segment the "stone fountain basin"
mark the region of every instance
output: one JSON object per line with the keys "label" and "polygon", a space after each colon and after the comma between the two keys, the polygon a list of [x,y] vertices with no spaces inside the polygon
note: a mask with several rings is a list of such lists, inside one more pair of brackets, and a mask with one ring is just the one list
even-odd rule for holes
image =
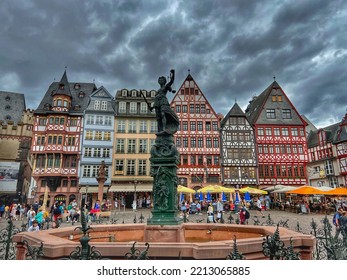
{"label": "stone fountain basin", "polygon": [[[248,259],[266,259],[262,252],[262,245],[265,237],[274,234],[277,227],[228,224],[192,223],[185,223],[180,225],[167,225],[163,226],[140,224],[116,224],[92,225],[93,230],[89,231],[90,240],[89,244],[99,251],[104,258],[117,259],[124,259],[124,255],[130,251],[132,245],[136,242],[135,247],[141,251],[146,248],[145,243],[149,243],[148,257],[152,259],[178,259],[179,255],[183,259],[224,259],[232,252],[234,243],[234,236],[236,237],[238,250]],[[23,240],[27,240],[31,246],[38,246],[43,243],[43,251],[46,259],[57,259],[69,256],[72,251],[81,246],[79,240],[82,235],[81,231],[75,227],[66,227],[36,232],[24,232],[16,234],[12,240],[17,243],[17,259],[24,259],[25,251],[22,245]],[[301,253],[301,259],[311,259],[313,249],[315,245],[315,238],[311,235],[307,235],[283,228],[279,228],[280,237],[287,247],[290,243],[290,238],[292,238],[294,250]]]}

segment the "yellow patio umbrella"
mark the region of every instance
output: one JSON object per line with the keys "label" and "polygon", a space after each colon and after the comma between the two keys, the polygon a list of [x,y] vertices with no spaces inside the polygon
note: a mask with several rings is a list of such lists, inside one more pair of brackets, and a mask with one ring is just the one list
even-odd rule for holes
{"label": "yellow patio umbrella", "polygon": [[340,196],[347,196],[347,188],[334,188],[334,189],[327,191],[324,192],[325,195]]}
{"label": "yellow patio umbrella", "polygon": [[229,188],[218,185],[208,185],[203,188],[199,189],[198,192],[205,193],[223,193],[221,192],[231,193],[235,192],[235,189],[233,188]]}
{"label": "yellow patio umbrella", "polygon": [[245,187],[243,188],[242,188],[238,191],[241,193],[247,193],[247,192],[251,194],[266,194],[269,192],[262,190],[250,187]]}
{"label": "yellow patio umbrella", "polygon": [[323,195],[328,193],[311,186],[305,186],[307,185],[303,186],[294,190],[292,190],[285,193],[289,194],[308,195]]}
{"label": "yellow patio umbrella", "polygon": [[180,185],[178,185],[177,190],[177,192],[185,193],[194,194],[196,193],[196,191],[187,187]]}

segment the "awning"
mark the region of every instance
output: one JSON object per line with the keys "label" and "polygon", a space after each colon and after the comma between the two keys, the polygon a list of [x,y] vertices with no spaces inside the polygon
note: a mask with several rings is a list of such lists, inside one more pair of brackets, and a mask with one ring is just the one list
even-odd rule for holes
{"label": "awning", "polygon": [[[126,185],[124,184],[118,184],[120,185],[113,184],[110,189],[109,192],[134,192],[135,190],[135,188],[133,184]],[[152,192],[153,186],[152,184],[138,184],[136,187],[136,192]]]}
{"label": "awning", "polygon": [[[79,192],[83,194],[87,193],[85,192],[90,193],[98,193],[98,187],[96,186],[89,186],[88,188],[84,187],[81,187],[80,191]],[[104,187],[103,193],[107,193],[107,191],[108,187]]]}

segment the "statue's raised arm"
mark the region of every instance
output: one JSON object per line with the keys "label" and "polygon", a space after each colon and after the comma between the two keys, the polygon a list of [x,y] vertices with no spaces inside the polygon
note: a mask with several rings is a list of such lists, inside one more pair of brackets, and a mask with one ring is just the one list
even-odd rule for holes
{"label": "statue's raised arm", "polygon": [[170,92],[172,92],[172,87],[171,87],[174,82],[175,76],[175,71],[176,70],[172,69],[170,71],[170,80],[166,85],[166,89]]}

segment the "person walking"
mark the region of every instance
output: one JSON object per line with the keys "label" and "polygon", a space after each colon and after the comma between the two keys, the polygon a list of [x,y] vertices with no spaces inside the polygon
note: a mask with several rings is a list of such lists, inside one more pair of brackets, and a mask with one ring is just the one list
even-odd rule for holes
{"label": "person walking", "polygon": [[260,198],[258,198],[257,201],[257,208],[258,212],[262,215],[262,218],[265,218],[265,216],[263,212],[262,205]]}
{"label": "person walking", "polygon": [[339,207],[336,213],[334,214],[333,219],[333,223],[335,227],[335,234],[334,238],[337,239],[339,236],[342,230],[342,226],[340,222],[340,218],[342,217],[343,211],[342,207]]}

